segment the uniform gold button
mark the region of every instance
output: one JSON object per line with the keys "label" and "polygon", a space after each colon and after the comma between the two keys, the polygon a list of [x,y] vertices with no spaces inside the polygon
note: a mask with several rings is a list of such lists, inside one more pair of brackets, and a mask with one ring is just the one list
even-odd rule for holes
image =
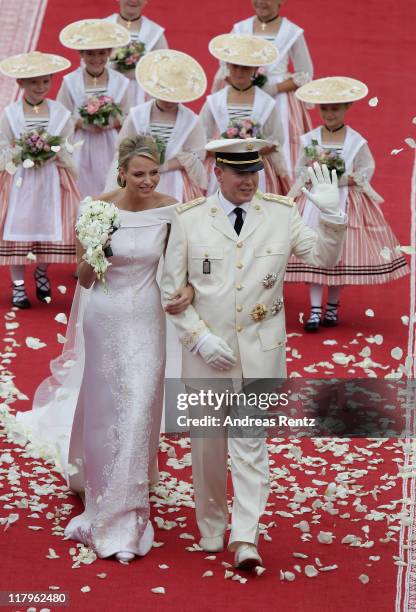
{"label": "uniform gold button", "polygon": [[218,209],[214,207],[212,208],[211,209],[211,213],[215,214],[216,213]]}
{"label": "uniform gold button", "polygon": [[255,210],[260,211],[258,210],[262,210],[261,209],[260,205],[256,205],[255,208]]}
{"label": "uniform gold button", "polygon": [[204,252],[204,257],[208,257],[209,255],[209,253],[208,252]]}
{"label": "uniform gold button", "polygon": [[241,242],[239,242],[236,244],[237,248],[241,248],[243,247],[243,243]]}
{"label": "uniform gold button", "polygon": [[241,326],[237,326],[236,329],[237,332],[241,332],[243,328]]}
{"label": "uniform gold button", "polygon": [[236,289],[238,290],[242,290],[243,286],[244,285],[239,284],[237,286],[236,284]]}
{"label": "uniform gold button", "polygon": [[242,312],[243,308],[243,306],[239,305],[238,307],[237,305],[237,310],[238,312]]}
{"label": "uniform gold button", "polygon": [[236,267],[239,269],[242,269],[243,268],[243,264],[242,263],[238,263]]}

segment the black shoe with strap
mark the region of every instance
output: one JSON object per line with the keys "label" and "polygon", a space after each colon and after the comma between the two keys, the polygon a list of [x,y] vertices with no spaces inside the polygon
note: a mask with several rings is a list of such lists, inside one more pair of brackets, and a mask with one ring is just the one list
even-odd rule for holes
{"label": "black shoe with strap", "polygon": [[304,330],[307,332],[313,332],[318,331],[321,323],[322,307],[312,306],[311,309],[310,315],[308,319],[304,325]]}
{"label": "black shoe with strap", "polygon": [[51,290],[50,283],[49,279],[46,274],[45,271],[37,267],[35,270],[36,295],[39,300],[43,302],[47,302],[46,298],[51,297]]}
{"label": "black shoe with strap", "polygon": [[321,324],[324,327],[334,327],[339,324],[338,315],[338,309],[339,303],[335,304],[327,302],[325,310],[325,314]]}
{"label": "black shoe with strap", "polygon": [[23,281],[19,282],[18,280],[19,285],[13,282],[12,287],[12,305],[18,308],[23,309],[27,309],[31,307],[31,304],[27,296],[25,289],[24,283]]}

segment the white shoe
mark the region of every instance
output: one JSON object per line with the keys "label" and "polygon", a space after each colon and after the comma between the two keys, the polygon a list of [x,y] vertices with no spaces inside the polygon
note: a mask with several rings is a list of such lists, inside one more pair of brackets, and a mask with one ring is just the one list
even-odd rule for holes
{"label": "white shoe", "polygon": [[237,569],[249,570],[257,566],[262,566],[263,564],[262,560],[259,554],[255,545],[247,543],[243,543],[237,548],[235,552],[234,563],[234,567]]}
{"label": "white shoe", "polygon": [[135,555],[132,553],[125,551],[120,551],[115,555],[118,561],[124,563],[128,563],[134,559]]}
{"label": "white shoe", "polygon": [[204,551],[209,552],[222,552],[224,549],[224,539],[223,535],[219,536],[207,538],[202,537],[200,540],[199,545]]}

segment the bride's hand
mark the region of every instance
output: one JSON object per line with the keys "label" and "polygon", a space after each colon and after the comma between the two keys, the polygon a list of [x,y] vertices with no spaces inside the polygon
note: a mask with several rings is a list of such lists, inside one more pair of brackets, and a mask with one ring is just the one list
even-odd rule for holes
{"label": "bride's hand", "polygon": [[165,305],[164,310],[169,314],[173,315],[182,313],[192,302],[194,297],[194,291],[193,286],[189,284],[180,289],[174,294],[170,297],[171,303]]}

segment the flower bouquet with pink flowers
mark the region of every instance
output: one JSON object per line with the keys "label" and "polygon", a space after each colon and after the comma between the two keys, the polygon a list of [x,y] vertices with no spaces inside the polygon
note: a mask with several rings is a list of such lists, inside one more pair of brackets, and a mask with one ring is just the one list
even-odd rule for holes
{"label": "flower bouquet with pink flowers", "polygon": [[261,125],[253,119],[235,119],[230,121],[226,131],[221,134],[221,138],[231,139],[238,138],[242,139],[251,138],[263,138],[261,131]]}
{"label": "flower bouquet with pink flowers", "polygon": [[78,109],[79,114],[86,124],[93,125],[100,127],[109,127],[111,119],[116,119],[122,115],[122,110],[113,100],[112,96],[102,95],[97,96],[90,96],[88,99],[86,104]]}
{"label": "flower bouquet with pink flowers", "polygon": [[61,147],[62,137],[51,135],[44,129],[37,129],[22,134],[19,139],[16,139],[14,148],[13,163],[16,165],[22,164],[24,168],[40,167],[46,162],[53,158],[59,151]]}
{"label": "flower bouquet with pink flowers", "polygon": [[338,178],[344,174],[346,169],[344,160],[341,156],[339,150],[335,148],[329,148],[319,145],[318,141],[314,139],[309,145],[304,148],[307,166],[312,166],[316,161],[320,164],[325,164],[328,168],[329,171],[335,170]]}
{"label": "flower bouquet with pink flowers", "polygon": [[145,43],[138,41],[131,41],[127,46],[116,49],[112,58],[113,63],[115,68],[120,71],[128,71],[134,69],[138,62],[144,54],[146,48]]}

